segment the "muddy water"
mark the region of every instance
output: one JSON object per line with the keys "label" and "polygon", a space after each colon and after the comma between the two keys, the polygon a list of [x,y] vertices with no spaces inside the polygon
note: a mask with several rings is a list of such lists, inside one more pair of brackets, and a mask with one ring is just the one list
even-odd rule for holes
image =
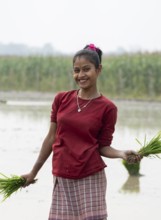
{"label": "muddy water", "polygon": [[[43,139],[47,133],[50,120],[50,102],[14,102],[0,103],[0,172],[7,174],[22,174],[28,172],[32,166],[36,158]],[[140,177],[130,177],[119,159],[104,159],[108,165],[106,171],[108,184],[107,193],[107,201],[109,216],[108,220],[116,220],[120,219],[127,220],[139,220],[143,219],[150,220],[152,219],[157,220],[161,220],[161,173],[160,169],[161,165],[161,160],[157,159],[150,159],[144,158],[141,163]],[[117,101],[118,111],[118,120],[113,141],[113,146],[119,149],[132,149],[137,150],[139,146],[135,139],[139,139],[143,143],[145,136],[149,141],[161,128],[161,103]],[[22,190],[0,205],[0,219],[5,220],[15,219],[16,220],[43,220],[47,219],[50,206],[52,189],[51,160],[51,156],[38,175],[38,183]]]}

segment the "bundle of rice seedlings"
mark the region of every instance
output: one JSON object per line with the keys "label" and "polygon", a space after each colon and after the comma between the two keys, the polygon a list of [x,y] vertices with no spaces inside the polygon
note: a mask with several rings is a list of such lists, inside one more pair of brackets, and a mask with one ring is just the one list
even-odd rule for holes
{"label": "bundle of rice seedlings", "polygon": [[3,197],[3,198],[2,202],[3,201],[10,197],[14,192],[16,192],[23,187],[26,181],[25,179],[19,176],[15,175],[11,175],[11,177],[8,177],[1,173],[0,174],[3,177],[1,178],[0,179],[0,193]]}
{"label": "bundle of rice seedlings", "polygon": [[[146,141],[146,137],[145,135],[144,144],[143,143],[142,145],[140,141],[136,139],[139,144],[141,146],[140,150],[136,151],[142,156],[140,157],[158,157],[159,159],[159,155],[157,154],[161,154],[161,130],[157,135],[152,138],[149,142]],[[125,167],[130,175],[140,175],[139,171],[140,169],[140,164],[141,162],[134,163],[130,163],[130,161],[136,156],[134,155],[130,155],[127,161],[123,160],[122,162]]]}
{"label": "bundle of rice seedlings", "polygon": [[147,143],[146,138],[145,136],[144,143],[143,145],[136,139],[139,144],[141,145],[141,149],[137,152],[143,157],[159,157],[158,153],[159,154],[161,154],[161,130],[159,133],[148,142]]}
{"label": "bundle of rice seedlings", "polygon": [[125,160],[122,160],[122,163],[127,170],[129,175],[132,176],[140,176],[140,172],[139,174],[140,168],[140,162],[134,163],[133,164],[129,163]]}

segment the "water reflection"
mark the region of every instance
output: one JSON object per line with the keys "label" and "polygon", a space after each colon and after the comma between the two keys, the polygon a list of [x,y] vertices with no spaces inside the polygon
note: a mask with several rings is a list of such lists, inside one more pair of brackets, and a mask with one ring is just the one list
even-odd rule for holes
{"label": "water reflection", "polygon": [[140,179],[141,175],[137,176],[128,176],[127,180],[125,182],[122,186],[120,190],[121,193],[139,193],[140,191]]}
{"label": "water reflection", "polygon": [[[29,170],[32,166],[38,153],[44,137],[49,128],[50,118],[51,103],[33,102],[27,103],[23,102],[0,103],[0,172],[7,174],[21,174]],[[109,176],[108,195],[111,207],[110,208],[111,215],[110,219],[119,219],[122,215],[124,220],[131,219],[144,219],[149,220],[153,219],[158,220],[158,216],[160,216],[161,182],[160,172],[158,172],[161,162],[160,160],[150,160],[148,159],[141,161],[141,173],[146,174],[143,178],[140,176],[130,176],[121,163],[114,160],[107,159],[108,169],[107,175]],[[113,146],[119,149],[131,149],[136,150],[140,147],[134,138],[137,138],[142,144],[146,134],[149,141],[161,128],[161,103],[156,103],[117,101],[116,104],[118,107],[118,120],[113,141]],[[33,220],[37,219],[41,220],[46,219],[45,213],[48,213],[50,202],[52,187],[51,162],[49,159],[39,175],[40,182],[34,187],[28,188],[29,192],[27,196],[24,191],[9,200],[0,207],[0,212],[3,219],[7,220],[11,219],[28,219]],[[38,202],[41,200],[45,201],[42,203]],[[19,210],[19,214],[17,217],[17,210]],[[33,207],[35,212],[31,212]],[[24,218],[24,213],[28,213]],[[28,207],[28,211],[26,212],[26,207]],[[14,210],[9,213],[8,210]],[[131,211],[134,215],[130,215]],[[144,211],[146,207],[146,212]]]}
{"label": "water reflection", "polygon": [[148,128],[152,129],[158,126],[159,125],[161,125],[161,121],[158,121],[159,118],[161,118],[161,110],[160,112],[161,107],[161,103],[159,101],[158,103],[152,102],[144,102],[126,101],[122,101],[124,102],[119,101],[115,104],[117,104],[119,110],[118,113],[118,122],[120,126],[127,126],[136,129],[140,128],[144,129]]}

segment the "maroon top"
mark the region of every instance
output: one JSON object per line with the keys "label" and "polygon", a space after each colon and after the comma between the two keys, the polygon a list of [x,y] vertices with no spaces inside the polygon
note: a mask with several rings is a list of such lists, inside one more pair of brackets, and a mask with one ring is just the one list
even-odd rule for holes
{"label": "maroon top", "polygon": [[[102,95],[99,97],[94,99],[80,112],[78,112],[77,102],[76,98],[77,94],[77,90],[73,90],[71,91],[58,93],[56,96],[52,105],[51,122],[57,123],[57,128],[55,141],[53,145],[53,167],[52,171],[54,175],[62,177],[67,178],[77,179],[85,177],[101,170],[106,166],[99,153],[98,150],[99,147],[110,146],[113,136],[117,115],[117,108],[112,102]],[[79,99],[79,105],[82,106],[90,100]]]}

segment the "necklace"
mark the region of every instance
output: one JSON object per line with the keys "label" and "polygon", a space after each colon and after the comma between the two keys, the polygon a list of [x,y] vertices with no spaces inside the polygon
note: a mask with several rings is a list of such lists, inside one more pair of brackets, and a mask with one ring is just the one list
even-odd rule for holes
{"label": "necklace", "polygon": [[78,107],[77,111],[80,112],[81,112],[83,108],[87,107],[87,105],[91,102],[93,98],[90,99],[86,104],[81,107],[79,104],[78,96],[79,90],[76,97],[77,99],[77,107]]}

